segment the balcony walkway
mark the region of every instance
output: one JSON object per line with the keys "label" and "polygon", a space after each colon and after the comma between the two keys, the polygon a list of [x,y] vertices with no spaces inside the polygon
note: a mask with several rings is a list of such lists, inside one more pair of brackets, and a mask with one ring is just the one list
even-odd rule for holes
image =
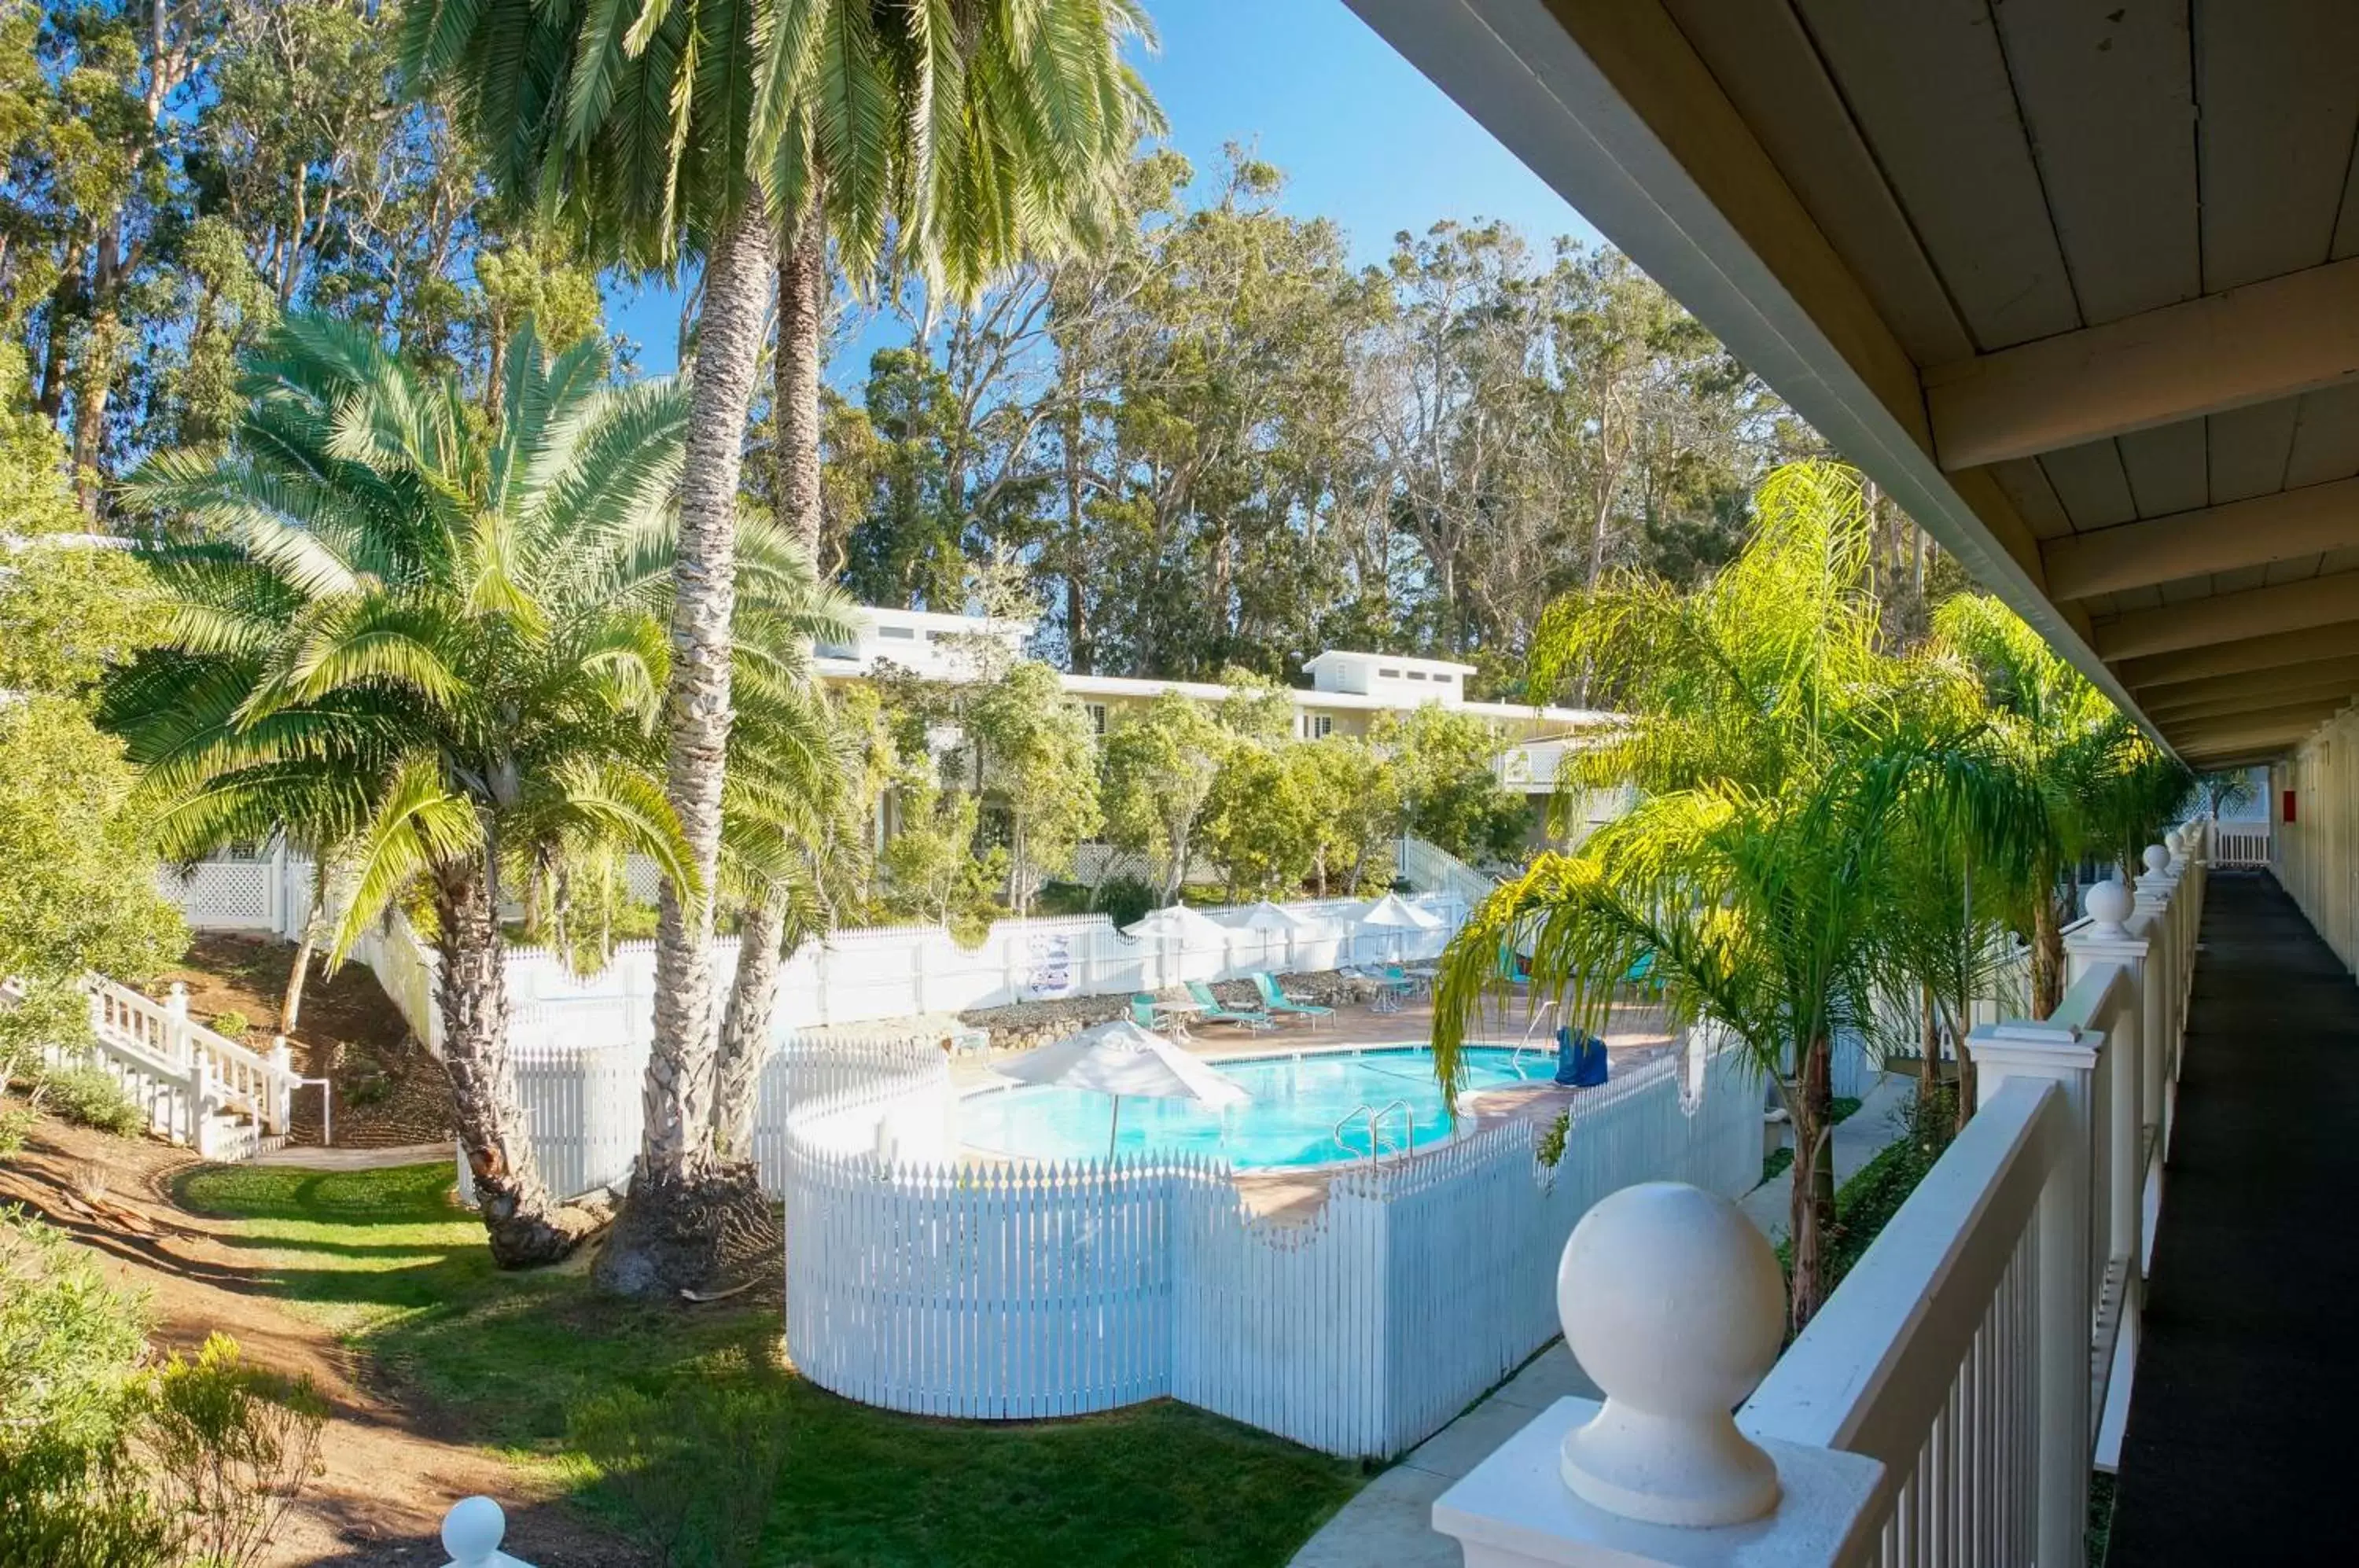
{"label": "balcony walkway", "polygon": [[2208,889],[2163,1214],[2154,1248],[2143,1344],[2123,1447],[2109,1561],[2113,1568],[2354,1561],[2349,1433],[2359,1409],[2359,1245],[2354,1245],[2353,1202],[2359,1194],[2359,987],[2285,893],[2267,875],[2214,872]]}

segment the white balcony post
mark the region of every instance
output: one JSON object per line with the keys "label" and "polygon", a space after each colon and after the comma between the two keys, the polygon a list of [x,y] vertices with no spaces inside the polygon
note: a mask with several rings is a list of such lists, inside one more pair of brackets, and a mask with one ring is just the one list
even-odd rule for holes
{"label": "white balcony post", "polygon": [[1966,1042],[1975,1068],[1978,1105],[1988,1105],[2007,1080],[2024,1076],[2053,1080],[2064,1090],[2066,1147],[2059,1152],[2038,1205],[2038,1345],[2036,1540],[2040,1568],[2078,1568],[2084,1559],[2091,1426],[2090,1355],[2092,1315],[2090,1170],[2093,1076],[2104,1043],[2103,1034],[2057,1025],[2008,1021],[1976,1029]]}
{"label": "white balcony post", "polygon": [[1868,1457],[1799,1443],[1747,1438],[1730,1416],[1775,1362],[1784,1318],[1783,1279],[1766,1240],[1726,1199],[1679,1182],[1650,1182],[1623,1189],[1597,1203],[1571,1232],[1558,1271],[1558,1305],[1570,1349],[1608,1398],[1559,1399],[1434,1503],[1434,1529],[1460,1541],[1466,1568],[1691,1568],[1739,1563],[1776,1563],[1781,1568],[1836,1568],[1872,1558],[1883,1464]]}
{"label": "white balcony post", "polygon": [[288,1132],[291,1120],[291,1098],[294,1083],[290,1044],[284,1034],[275,1037],[270,1058],[274,1071],[270,1085],[268,1132],[282,1136]]}

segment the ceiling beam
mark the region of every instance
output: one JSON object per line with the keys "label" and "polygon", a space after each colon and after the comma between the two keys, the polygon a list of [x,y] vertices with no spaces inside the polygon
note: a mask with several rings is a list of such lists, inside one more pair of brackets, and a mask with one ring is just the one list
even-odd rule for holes
{"label": "ceiling beam", "polygon": [[2283,756],[2286,746],[2276,746],[2256,749],[2249,746],[2237,746],[2223,752],[2190,752],[2182,754],[2183,759],[2202,771],[2217,771],[2267,764]]}
{"label": "ceiling beam", "polygon": [[2359,654],[2359,624],[2344,624],[2301,631],[2280,632],[2180,651],[2126,659],[2118,666],[2119,677],[2128,687],[2140,691],[2220,676],[2261,670]]}
{"label": "ceiling beam", "polygon": [[2256,588],[2124,614],[2093,628],[2097,650],[2108,662],[2260,636],[2359,621],[2359,572]]}
{"label": "ceiling beam", "polygon": [[2169,705],[2148,703],[2146,712],[2167,732],[2175,724],[2218,717],[2234,717],[2265,706],[2271,708],[2340,699],[2346,701],[2359,692],[2359,678],[2285,687],[2271,691],[2183,700]]}
{"label": "ceiling beam", "polygon": [[2139,689],[2139,703],[2158,721],[2195,704],[2236,698],[2250,702],[2266,702],[2289,691],[2319,695],[2331,687],[2359,692],[2359,656],[2348,656]]}
{"label": "ceiling beam", "polygon": [[1949,470],[1992,464],[2319,389],[2359,376],[2359,258],[2355,256],[1929,370],[1924,379],[1938,459]]}
{"label": "ceiling beam", "polygon": [[2274,743],[2299,739],[2349,705],[2346,698],[2282,708],[2272,708],[2233,718],[2216,718],[2165,728],[2174,746],[2203,751],[2231,745]]}
{"label": "ceiling beam", "polygon": [[2304,487],[2049,540],[2042,547],[2047,586],[2058,599],[2077,599],[2359,546],[2359,477]]}

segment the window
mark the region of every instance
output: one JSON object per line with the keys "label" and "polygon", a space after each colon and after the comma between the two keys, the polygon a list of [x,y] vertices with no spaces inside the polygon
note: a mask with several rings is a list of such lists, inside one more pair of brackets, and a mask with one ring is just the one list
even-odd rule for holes
{"label": "window", "polygon": [[1428,679],[1427,675],[1421,671],[1412,670],[1407,672],[1407,679],[1413,681],[1423,681]]}
{"label": "window", "polygon": [[878,637],[903,640],[914,640],[916,636],[915,629],[907,626],[881,626],[876,628]]}
{"label": "window", "polygon": [[1331,714],[1321,713],[1305,714],[1304,723],[1306,736],[1314,740],[1327,737],[1332,732],[1333,719]]}
{"label": "window", "polygon": [[1380,679],[1396,680],[1401,678],[1401,670],[1397,669],[1379,668],[1378,672]]}
{"label": "window", "polygon": [[1103,739],[1107,733],[1108,722],[1108,712],[1106,704],[1100,702],[1091,702],[1083,705],[1092,724],[1094,735]]}

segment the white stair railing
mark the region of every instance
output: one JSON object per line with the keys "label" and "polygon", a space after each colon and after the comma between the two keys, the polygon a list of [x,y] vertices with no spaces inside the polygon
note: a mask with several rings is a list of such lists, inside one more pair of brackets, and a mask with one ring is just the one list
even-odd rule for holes
{"label": "white stair railing", "polygon": [[96,1060],[147,1113],[152,1129],[210,1157],[255,1153],[250,1140],[224,1141],[216,1135],[223,1114],[245,1120],[259,1136],[284,1137],[289,1126],[293,1092],[302,1081],[292,1066],[290,1049],[281,1038],[266,1055],[190,1019],[186,986],[175,982],[167,999],[159,1003],[94,973],[84,979]]}

